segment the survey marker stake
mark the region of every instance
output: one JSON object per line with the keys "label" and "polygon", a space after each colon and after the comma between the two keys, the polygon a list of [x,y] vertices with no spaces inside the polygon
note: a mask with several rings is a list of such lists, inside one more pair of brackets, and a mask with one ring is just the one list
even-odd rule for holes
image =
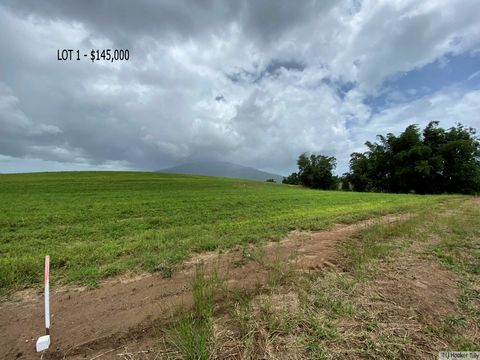
{"label": "survey marker stake", "polygon": [[45,314],[45,323],[46,335],[39,337],[36,343],[36,351],[39,352],[43,351],[49,348],[50,344],[50,319],[49,296],[49,258],[48,254],[45,258],[44,282]]}

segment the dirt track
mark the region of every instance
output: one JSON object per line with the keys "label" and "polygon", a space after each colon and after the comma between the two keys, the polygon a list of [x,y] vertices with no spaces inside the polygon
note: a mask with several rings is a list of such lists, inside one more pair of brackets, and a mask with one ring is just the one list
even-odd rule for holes
{"label": "dirt track", "polygon": [[[51,328],[52,342],[51,349],[43,355],[43,359],[85,358],[89,359],[109,351],[100,359],[119,358],[113,350],[125,344],[152,337],[152,320],[167,322],[178,307],[184,305],[188,307],[192,301],[190,290],[191,279],[199,262],[204,263],[207,268],[215,268],[222,277],[232,286],[248,289],[252,289],[266,280],[268,271],[261,261],[246,260],[239,250],[220,254],[214,253],[201,254],[185,264],[182,270],[175,272],[172,277],[166,279],[156,274],[125,280],[110,281],[103,284],[97,289],[86,291],[75,290],[51,292],[51,307],[52,321]],[[265,262],[276,260],[284,262],[292,259],[292,254],[296,254],[295,265],[302,269],[312,270],[335,266],[336,250],[337,243],[354,235],[374,221],[392,222],[404,216],[388,215],[380,218],[364,221],[349,225],[337,225],[328,231],[312,232],[292,232],[282,241],[263,245]],[[36,337],[41,335],[43,327],[43,299],[38,294],[23,298],[20,302],[0,304],[0,359],[39,359],[41,355],[34,352]]]}

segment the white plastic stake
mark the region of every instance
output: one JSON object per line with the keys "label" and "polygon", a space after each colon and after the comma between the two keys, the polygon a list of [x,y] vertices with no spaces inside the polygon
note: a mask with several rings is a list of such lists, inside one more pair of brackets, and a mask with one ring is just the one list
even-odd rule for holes
{"label": "white plastic stake", "polygon": [[45,301],[45,323],[46,335],[39,337],[36,344],[36,351],[39,352],[43,351],[49,348],[50,342],[50,337],[49,333],[50,325],[50,318],[49,295],[49,257],[48,254],[45,258],[45,266],[44,273],[45,271],[44,281],[44,285],[45,295],[44,293]]}

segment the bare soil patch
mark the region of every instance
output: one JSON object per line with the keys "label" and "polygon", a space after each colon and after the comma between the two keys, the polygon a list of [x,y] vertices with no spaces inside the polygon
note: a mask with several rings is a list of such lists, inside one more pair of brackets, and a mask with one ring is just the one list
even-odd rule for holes
{"label": "bare soil patch", "polygon": [[405,309],[410,309],[428,321],[438,321],[443,317],[455,311],[454,302],[458,297],[459,291],[454,274],[442,267],[436,262],[414,257],[401,257],[395,263],[395,267],[384,276],[383,279],[375,281],[374,284],[376,291],[383,294],[386,301],[399,306]]}
{"label": "bare soil patch", "polygon": [[[455,303],[458,299],[460,291],[455,275],[440,265],[433,259],[424,259],[410,255],[397,257],[394,262],[386,264],[381,271],[382,275],[367,284],[365,288],[359,289],[355,301],[357,309],[361,309],[359,317],[345,323],[341,326],[344,333],[351,334],[350,344],[355,344],[358,349],[364,347],[366,342],[378,347],[387,355],[411,359],[428,359],[436,357],[440,349],[448,349],[448,345],[442,342],[441,338],[425,330],[430,327],[435,328],[448,317],[453,317],[458,314]],[[352,354],[342,349],[345,359],[354,359],[361,358],[356,354]],[[377,324],[374,331],[365,329],[365,324]],[[401,352],[394,356],[393,348]]]}

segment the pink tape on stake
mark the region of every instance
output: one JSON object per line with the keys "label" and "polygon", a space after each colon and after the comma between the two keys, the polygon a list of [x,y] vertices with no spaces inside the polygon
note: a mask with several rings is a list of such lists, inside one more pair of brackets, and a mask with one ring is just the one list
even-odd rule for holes
{"label": "pink tape on stake", "polygon": [[44,280],[45,286],[49,281],[49,258],[48,254],[45,258],[45,265],[44,272],[45,272],[44,276]]}
{"label": "pink tape on stake", "polygon": [[48,254],[45,258],[45,324],[46,332],[47,336],[49,333],[50,323],[50,319],[49,298],[49,258]]}

